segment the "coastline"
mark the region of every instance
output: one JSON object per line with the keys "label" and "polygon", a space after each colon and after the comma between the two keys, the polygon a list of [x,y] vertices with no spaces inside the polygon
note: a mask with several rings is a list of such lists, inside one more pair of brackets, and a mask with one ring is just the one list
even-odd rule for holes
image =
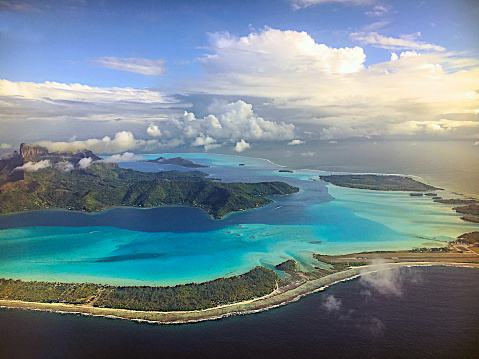
{"label": "coastline", "polygon": [[56,303],[42,303],[0,299],[0,308],[6,308],[30,310],[44,311],[62,314],[72,314],[134,321],[139,323],[160,324],[182,324],[221,319],[229,316],[251,314],[260,312],[279,307],[298,300],[306,295],[321,291],[335,284],[354,279],[362,275],[384,270],[398,269],[402,267],[429,266],[441,266],[479,268],[479,263],[449,262],[417,262],[383,263],[379,265],[373,264],[351,268],[316,279],[305,281],[291,287],[282,287],[265,296],[244,301],[201,310],[161,312],[157,311],[142,311],[108,308],[102,308],[85,305],[79,305]]}

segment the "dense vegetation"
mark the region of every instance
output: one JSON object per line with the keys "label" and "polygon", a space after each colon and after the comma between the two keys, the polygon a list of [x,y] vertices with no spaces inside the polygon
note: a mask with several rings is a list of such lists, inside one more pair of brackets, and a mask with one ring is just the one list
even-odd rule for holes
{"label": "dense vegetation", "polygon": [[295,274],[297,271],[297,264],[295,260],[291,259],[288,260],[275,266],[275,270],[276,269],[289,274]]}
{"label": "dense vegetation", "polygon": [[469,205],[458,207],[453,208],[456,212],[464,214],[473,215],[479,215],[479,204],[469,204]]}
{"label": "dense vegetation", "polygon": [[444,199],[439,197],[434,199],[434,202],[445,204],[456,205],[465,205],[478,203],[478,201],[473,199],[465,199],[461,198],[449,199]]}
{"label": "dense vegetation", "polygon": [[1,278],[0,281],[0,299],[8,299],[32,302],[55,303],[85,304],[89,299],[98,293],[104,287],[99,285],[86,283],[82,284],[55,283],[39,282],[34,281],[30,282],[18,280],[6,279]]}
{"label": "dense vegetation", "polygon": [[345,187],[371,190],[392,191],[428,191],[436,189],[435,187],[419,182],[408,177],[388,175],[330,175],[328,176],[320,176],[321,179],[338,186]]}
{"label": "dense vegetation", "polygon": [[475,232],[471,232],[463,234],[457,238],[457,242],[469,244],[479,244],[479,232],[477,231],[473,231]]}
{"label": "dense vegetation", "polygon": [[120,168],[117,164],[95,163],[84,169],[76,169],[70,172],[66,172],[50,167],[33,172],[24,172],[25,179],[0,186],[0,214],[56,207],[94,212],[113,206],[132,206],[149,207],[165,205],[185,205],[196,206],[204,209],[217,218],[232,212],[264,206],[272,201],[267,196],[283,195],[298,192],[297,188],[281,182],[247,183],[219,183],[207,180],[205,173],[196,171],[183,172],[177,171],[167,171],[155,173],[146,173]]}
{"label": "dense vegetation", "polygon": [[189,160],[185,159],[181,157],[169,158],[159,157],[159,158],[151,160],[145,161],[148,162],[154,163],[167,164],[181,166],[187,168],[205,168],[210,166],[207,166],[195,163]]}
{"label": "dense vegetation", "polygon": [[155,310],[160,311],[193,310],[208,308],[228,303],[240,301],[262,296],[271,292],[275,289],[279,278],[272,270],[261,267],[257,267],[245,274],[228,278],[222,278],[200,284],[188,284],[169,287],[133,286],[120,287],[91,284],[75,284],[34,282],[0,279],[0,299],[5,299],[52,303],[89,304],[100,307],[119,308],[137,310]]}
{"label": "dense vegetation", "polygon": [[461,218],[461,219],[468,222],[479,223],[479,217],[469,216],[464,216],[462,217]]}

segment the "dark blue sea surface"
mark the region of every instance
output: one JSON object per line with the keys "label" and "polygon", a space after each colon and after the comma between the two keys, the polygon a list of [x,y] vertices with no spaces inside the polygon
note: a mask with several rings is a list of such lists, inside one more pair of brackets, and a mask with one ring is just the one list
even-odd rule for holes
{"label": "dark blue sea surface", "polygon": [[318,293],[307,296],[297,302],[262,313],[231,317],[213,321],[179,325],[155,325],[102,318],[9,309],[0,309],[0,358],[135,358],[150,357],[173,358],[423,358],[479,358],[479,269],[465,268],[429,267],[425,268],[404,268],[399,271],[373,278],[362,278],[338,284]]}

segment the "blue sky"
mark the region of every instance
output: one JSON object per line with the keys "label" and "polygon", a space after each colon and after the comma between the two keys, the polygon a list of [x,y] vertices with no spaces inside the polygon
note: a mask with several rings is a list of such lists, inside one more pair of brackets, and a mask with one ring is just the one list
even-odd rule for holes
{"label": "blue sky", "polygon": [[0,94],[0,144],[6,149],[23,141],[39,141],[55,149],[74,149],[87,145],[104,152],[167,150],[180,146],[208,150],[226,148],[246,151],[257,141],[293,141],[297,145],[310,140],[338,141],[354,138],[415,139],[461,139],[479,142],[479,27],[478,23],[479,5],[476,1],[274,0],[238,1],[102,1],[77,0],[53,1],[1,0],[0,5]]}

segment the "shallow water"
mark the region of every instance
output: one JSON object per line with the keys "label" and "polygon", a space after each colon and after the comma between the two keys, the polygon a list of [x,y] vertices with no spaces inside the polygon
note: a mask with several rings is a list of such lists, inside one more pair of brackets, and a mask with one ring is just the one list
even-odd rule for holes
{"label": "shallow water", "polygon": [[[221,220],[214,220],[200,209],[176,206],[150,209],[116,208],[97,214],[88,214],[54,210],[0,216],[0,274],[4,277],[29,280],[108,283],[113,284],[144,284],[167,285],[204,281],[243,273],[258,265],[269,267],[291,258],[296,259],[304,270],[314,265],[313,253],[335,254],[375,250],[393,250],[427,246],[439,246],[461,234],[476,229],[475,225],[464,222],[447,206],[434,203],[430,197],[412,197],[407,193],[358,190],[332,186],[316,180],[318,173],[314,171],[277,172],[281,168],[266,160],[242,157],[205,154],[178,154],[183,157],[212,167],[201,170],[227,181],[248,181],[283,180],[302,189],[298,194],[275,198],[275,203],[262,208],[230,215]],[[122,163],[123,167],[153,171],[169,169],[175,166],[141,162]],[[144,158],[155,158],[159,155],[149,155]]]}

